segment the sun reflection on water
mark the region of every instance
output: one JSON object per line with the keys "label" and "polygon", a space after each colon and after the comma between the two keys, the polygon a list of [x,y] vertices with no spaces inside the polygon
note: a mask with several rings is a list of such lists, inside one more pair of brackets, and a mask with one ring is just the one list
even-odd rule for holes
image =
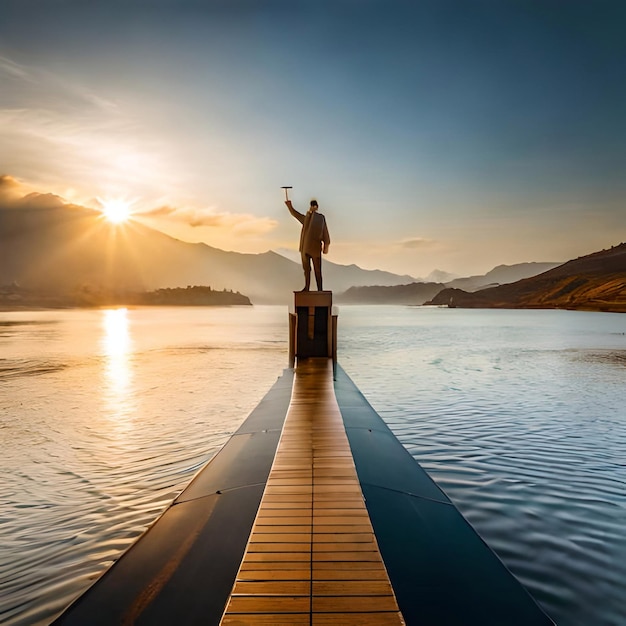
{"label": "sun reflection on water", "polygon": [[102,346],[105,359],[104,378],[104,397],[106,412],[111,420],[115,422],[116,430],[127,431],[131,425],[133,412],[132,393],[132,381],[133,373],[130,359],[132,352],[132,342],[127,309],[122,308],[103,311],[102,325],[103,329]]}

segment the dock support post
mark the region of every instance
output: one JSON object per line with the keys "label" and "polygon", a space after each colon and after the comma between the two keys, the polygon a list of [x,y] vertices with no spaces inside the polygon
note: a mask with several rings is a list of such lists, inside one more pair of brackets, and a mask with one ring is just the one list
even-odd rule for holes
{"label": "dock support post", "polygon": [[324,357],[331,358],[336,364],[337,354],[337,313],[332,304],[332,291],[327,291],[294,292],[294,304],[289,313],[289,366],[294,367],[296,358],[301,359],[311,357]]}

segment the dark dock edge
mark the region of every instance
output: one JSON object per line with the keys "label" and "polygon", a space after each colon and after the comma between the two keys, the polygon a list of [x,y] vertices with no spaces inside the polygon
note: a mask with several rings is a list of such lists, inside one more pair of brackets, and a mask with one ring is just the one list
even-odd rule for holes
{"label": "dark dock edge", "polygon": [[404,447],[338,364],[335,371],[335,394],[343,419],[358,475],[374,531],[401,611],[408,624],[459,626],[479,625],[484,626],[547,626],[555,624],[467,521],[449,499]]}
{"label": "dark dock edge", "polygon": [[294,371],[287,368],[236,432],[147,531],[85,592],[76,599],[52,624],[61,626],[105,626],[130,624],[174,624],[184,619],[184,623],[218,624],[238,570],[269,474],[291,398]]}

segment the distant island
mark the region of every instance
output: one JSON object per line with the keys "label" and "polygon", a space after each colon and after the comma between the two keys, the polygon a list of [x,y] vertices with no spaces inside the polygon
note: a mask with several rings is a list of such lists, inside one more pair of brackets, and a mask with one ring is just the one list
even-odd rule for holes
{"label": "distant island", "polygon": [[15,285],[0,287],[0,310],[17,310],[29,308],[53,308],[96,307],[130,305],[139,306],[213,306],[252,305],[250,299],[241,293],[230,290],[215,290],[208,286],[188,286],[184,288],[163,288],[152,291],[137,292],[120,290],[116,291],[109,290],[105,291],[86,286],[68,293],[47,293],[41,290],[28,290]]}

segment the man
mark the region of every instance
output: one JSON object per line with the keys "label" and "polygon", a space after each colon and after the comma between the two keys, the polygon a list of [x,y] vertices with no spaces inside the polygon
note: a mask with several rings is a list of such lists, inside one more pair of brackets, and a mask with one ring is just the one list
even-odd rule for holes
{"label": "man", "polygon": [[305,277],[305,286],[303,291],[310,291],[311,260],[313,264],[318,292],[322,290],[321,253],[328,254],[330,239],[324,215],[317,213],[318,205],[317,200],[311,199],[309,211],[305,215],[295,210],[289,199],[285,203],[291,215],[299,221],[302,225],[299,248]]}

